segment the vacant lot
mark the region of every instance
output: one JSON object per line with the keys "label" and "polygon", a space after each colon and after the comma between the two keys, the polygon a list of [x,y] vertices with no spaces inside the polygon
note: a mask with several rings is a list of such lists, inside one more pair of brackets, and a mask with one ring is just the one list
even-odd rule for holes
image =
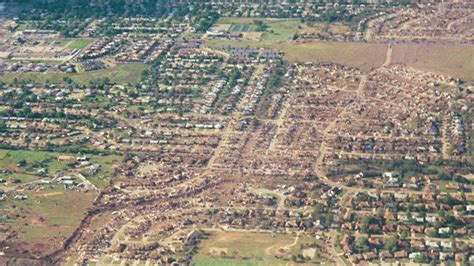
{"label": "vacant lot", "polygon": [[470,81],[474,80],[474,45],[453,45],[431,44],[398,44],[394,46],[392,63],[397,63],[413,67],[419,69],[448,75]]}
{"label": "vacant lot", "polygon": [[64,82],[63,78],[67,77],[71,78],[75,82],[81,84],[87,84],[96,82],[99,80],[107,78],[112,82],[121,83],[132,83],[140,81],[142,71],[149,68],[148,64],[134,63],[132,64],[122,64],[101,70],[71,74],[61,73],[50,74],[48,73],[8,73],[0,79],[5,82],[13,82],[15,78],[19,81],[21,80],[28,81],[34,81],[38,83],[53,82]]}
{"label": "vacant lot", "polygon": [[297,263],[291,260],[292,255],[304,254],[307,248],[301,249],[302,245],[311,244],[320,245],[315,248],[320,257],[315,256],[311,259],[309,258],[304,262],[309,264],[317,262],[326,261],[326,259],[319,248],[322,244],[309,237],[300,237],[295,241],[295,235],[291,234],[279,234],[246,232],[235,232],[213,231],[206,239],[202,240],[199,246],[199,250],[193,261],[195,265],[293,265]]}
{"label": "vacant lot", "polygon": [[350,43],[321,42],[305,43],[283,43],[263,41],[259,42],[253,41],[218,41],[210,41],[206,44],[210,46],[225,46],[229,45],[263,47],[274,48],[282,50],[285,54],[285,59],[291,62],[326,62],[342,64],[368,71],[369,70],[381,66],[385,61],[387,46],[384,44]]}

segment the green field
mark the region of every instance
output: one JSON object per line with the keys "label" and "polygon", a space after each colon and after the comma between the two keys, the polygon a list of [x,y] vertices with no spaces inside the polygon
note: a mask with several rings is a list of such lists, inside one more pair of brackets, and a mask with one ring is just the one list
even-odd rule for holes
{"label": "green field", "polygon": [[[211,231],[198,245],[198,253],[193,259],[193,265],[282,265],[313,264],[319,262],[328,262],[327,257],[320,251],[324,244],[318,240],[307,236],[300,236],[295,243],[295,235],[291,234],[274,234],[270,233],[238,232]],[[306,249],[309,244],[315,244],[315,255],[312,259],[308,258],[304,261],[293,261],[291,256],[303,253],[302,246]]]}
{"label": "green field", "polygon": [[59,83],[64,82],[64,78],[67,77],[71,78],[75,82],[81,84],[87,84],[96,82],[107,77],[112,82],[122,84],[140,82],[142,71],[149,68],[149,65],[138,63],[132,63],[130,64],[123,64],[105,69],[101,70],[69,74],[63,73],[52,74],[38,73],[9,73],[0,78],[1,81],[9,83],[13,82],[15,78],[19,81],[34,81],[38,83],[44,83],[48,81],[54,83]]}
{"label": "green field", "polygon": [[[41,168],[46,168],[49,172],[53,174],[59,171],[63,171],[68,168],[65,162],[59,162],[54,158],[57,154],[48,152],[25,150],[0,150],[0,170],[7,170],[20,173],[31,174],[37,170]],[[26,162],[25,166],[20,166],[18,165],[21,160]]]}
{"label": "green field", "polygon": [[109,183],[110,180],[113,175],[114,169],[114,165],[121,163],[122,159],[122,156],[118,155],[96,156],[94,154],[90,159],[91,164],[99,164],[100,166],[99,170],[96,174],[92,175],[86,175],[89,181],[95,185],[99,189],[106,187]]}
{"label": "green field", "polygon": [[258,20],[262,22],[269,27],[263,32],[261,39],[264,41],[285,41],[291,39],[298,29],[298,26],[302,23],[297,19],[279,19],[257,18],[246,18],[228,17],[224,17],[219,19],[218,23],[223,24],[232,24],[231,31],[236,25],[240,25],[242,30],[242,26],[248,25],[249,27],[247,32],[256,32],[256,27],[254,21]]}
{"label": "green field", "polygon": [[[18,180],[18,183],[12,184],[8,186],[19,185],[41,179],[41,177],[36,175],[39,169],[46,169],[46,176],[53,176],[61,172],[66,173],[64,172],[74,171],[74,167],[68,165],[68,162],[58,160],[57,157],[66,155],[74,159],[78,155],[74,154],[70,154],[27,150],[0,150],[0,171],[4,171],[4,173],[0,173],[0,178],[5,179],[9,177],[12,177]],[[88,178],[98,189],[103,188],[109,183],[114,171],[114,165],[119,164],[122,160],[122,156],[118,155],[90,155],[90,164],[100,164],[99,171],[92,175],[87,167],[82,174]],[[19,165],[20,161],[24,161],[24,165]]]}
{"label": "green field", "polygon": [[65,43],[67,48],[76,49],[81,49],[85,47],[93,41],[95,39],[91,39],[88,38],[84,39],[75,39],[66,41],[66,43]]}

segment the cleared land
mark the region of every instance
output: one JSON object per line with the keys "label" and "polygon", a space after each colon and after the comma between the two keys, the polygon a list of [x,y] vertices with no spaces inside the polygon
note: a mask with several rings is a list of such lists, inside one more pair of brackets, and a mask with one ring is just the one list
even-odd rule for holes
{"label": "cleared land", "polygon": [[[291,234],[279,234],[246,232],[234,232],[212,231],[207,239],[202,240],[199,246],[199,250],[193,261],[194,265],[289,265],[302,264],[291,260],[292,255],[300,254],[306,256],[307,260],[303,263],[313,264],[316,262],[327,262],[327,258],[323,256],[320,249],[324,243],[309,237],[298,237],[295,242],[295,235]],[[311,244],[315,245],[310,247]]]}
{"label": "cleared land", "polygon": [[87,84],[96,82],[99,80],[107,78],[112,82],[119,83],[132,83],[140,81],[142,71],[149,68],[149,65],[138,63],[133,63],[129,64],[122,64],[102,70],[70,74],[62,73],[48,74],[50,73],[10,73],[0,78],[1,81],[8,82],[13,82],[15,78],[19,81],[34,81],[38,83],[44,83],[48,81],[50,82],[57,83],[64,82],[63,78],[67,77],[71,78],[75,82],[81,84]]}
{"label": "cleared land", "polygon": [[337,34],[341,34],[350,32],[351,30],[350,26],[343,23],[335,22],[337,23],[316,23],[313,25],[309,26],[306,24],[302,24],[299,29],[298,32],[314,33],[319,33],[323,34],[325,32],[331,32]]}
{"label": "cleared land", "polygon": [[425,44],[398,44],[394,46],[392,63],[397,64],[402,64],[419,69],[448,75],[470,81],[474,80],[474,45],[462,45]]}
{"label": "cleared land", "polygon": [[384,63],[387,49],[387,45],[383,44],[351,43],[322,42],[306,43],[284,43],[272,42],[238,41],[219,40],[207,42],[208,46],[225,46],[229,45],[240,46],[248,46],[274,48],[282,50],[285,54],[285,59],[291,62],[326,62],[344,64],[353,67],[359,68],[363,70],[369,70],[380,66]]}

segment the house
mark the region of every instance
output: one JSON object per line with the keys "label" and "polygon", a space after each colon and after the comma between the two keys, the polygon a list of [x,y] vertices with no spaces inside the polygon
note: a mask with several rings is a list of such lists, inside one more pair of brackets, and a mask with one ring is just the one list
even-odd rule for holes
{"label": "house", "polygon": [[439,234],[450,234],[451,230],[451,228],[449,227],[441,227],[443,228],[439,228],[438,231]]}
{"label": "house", "polygon": [[425,244],[420,240],[416,240],[414,239],[410,241],[410,244],[412,248],[416,248],[418,250],[424,250],[425,248]]}
{"label": "house", "polygon": [[450,249],[454,247],[454,245],[453,241],[442,241],[441,242],[440,241],[441,247]]}
{"label": "house", "polygon": [[455,254],[455,261],[458,262],[462,262],[464,259],[465,258],[467,257],[467,254],[463,252],[459,252]]}
{"label": "house", "polygon": [[428,246],[432,248],[437,248],[435,249],[439,248],[439,242],[437,241],[427,239],[425,242],[426,246]]}
{"label": "house", "polygon": [[439,252],[431,251],[426,253],[426,257],[430,260],[438,260],[439,258]]}
{"label": "house", "polygon": [[439,260],[440,259],[442,261],[444,261],[449,260],[454,258],[454,253],[450,252],[440,252]]}
{"label": "house", "polygon": [[364,260],[368,261],[372,260],[377,259],[378,256],[376,255],[378,254],[372,251],[371,252],[367,252],[362,254],[362,255],[364,259]]}
{"label": "house", "polygon": [[381,252],[380,253],[379,255],[382,260],[384,260],[388,259],[393,258],[393,254],[390,252],[385,250]]}
{"label": "house", "polygon": [[408,257],[410,258],[408,259],[415,260],[419,259],[423,257],[422,253],[418,252],[413,252],[411,253],[410,253]]}
{"label": "house", "polygon": [[403,250],[395,252],[393,257],[397,259],[400,259],[408,257],[408,252],[406,250]]}
{"label": "house", "polygon": [[454,234],[456,235],[463,236],[467,234],[468,232],[466,228],[467,227],[461,227],[461,228],[454,230]]}
{"label": "house", "polygon": [[435,223],[437,219],[436,218],[435,214],[427,214],[425,218],[426,221],[430,223]]}

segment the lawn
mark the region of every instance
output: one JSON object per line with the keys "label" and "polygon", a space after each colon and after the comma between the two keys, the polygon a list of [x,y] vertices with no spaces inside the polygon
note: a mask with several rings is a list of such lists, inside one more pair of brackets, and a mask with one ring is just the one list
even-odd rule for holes
{"label": "lawn", "polygon": [[64,82],[64,78],[67,77],[71,78],[75,82],[81,84],[86,84],[93,83],[105,78],[109,78],[111,82],[122,84],[140,82],[142,71],[149,68],[149,65],[138,63],[132,63],[130,64],[122,64],[105,69],[95,71],[76,73],[72,74],[60,73],[48,74],[50,73],[11,73],[4,75],[1,80],[8,83],[14,82],[15,77],[18,81],[22,80],[27,81],[34,81],[38,83],[44,83],[48,81],[54,83],[59,83]]}
{"label": "lawn", "polygon": [[342,43],[324,42],[302,43],[285,43],[269,41],[239,41],[219,40],[207,41],[207,46],[226,46],[230,45],[239,46],[248,46],[274,48],[282,50],[285,54],[284,58],[291,62],[325,62],[336,63],[358,68],[367,71],[380,66],[384,63],[386,54],[387,46],[383,44],[354,43],[348,42]]}
{"label": "lawn", "polygon": [[[322,248],[324,244],[315,239],[308,236],[300,236],[295,245],[295,235],[291,234],[277,234],[267,233],[211,231],[207,237],[201,241],[198,247],[198,253],[193,259],[193,265],[285,265],[298,264],[291,260],[292,255],[300,254],[304,251],[301,249],[302,245],[311,244],[315,244]],[[326,257],[321,253],[319,248],[315,248],[321,257],[316,256],[312,259],[308,259],[303,263],[327,262]]]}

